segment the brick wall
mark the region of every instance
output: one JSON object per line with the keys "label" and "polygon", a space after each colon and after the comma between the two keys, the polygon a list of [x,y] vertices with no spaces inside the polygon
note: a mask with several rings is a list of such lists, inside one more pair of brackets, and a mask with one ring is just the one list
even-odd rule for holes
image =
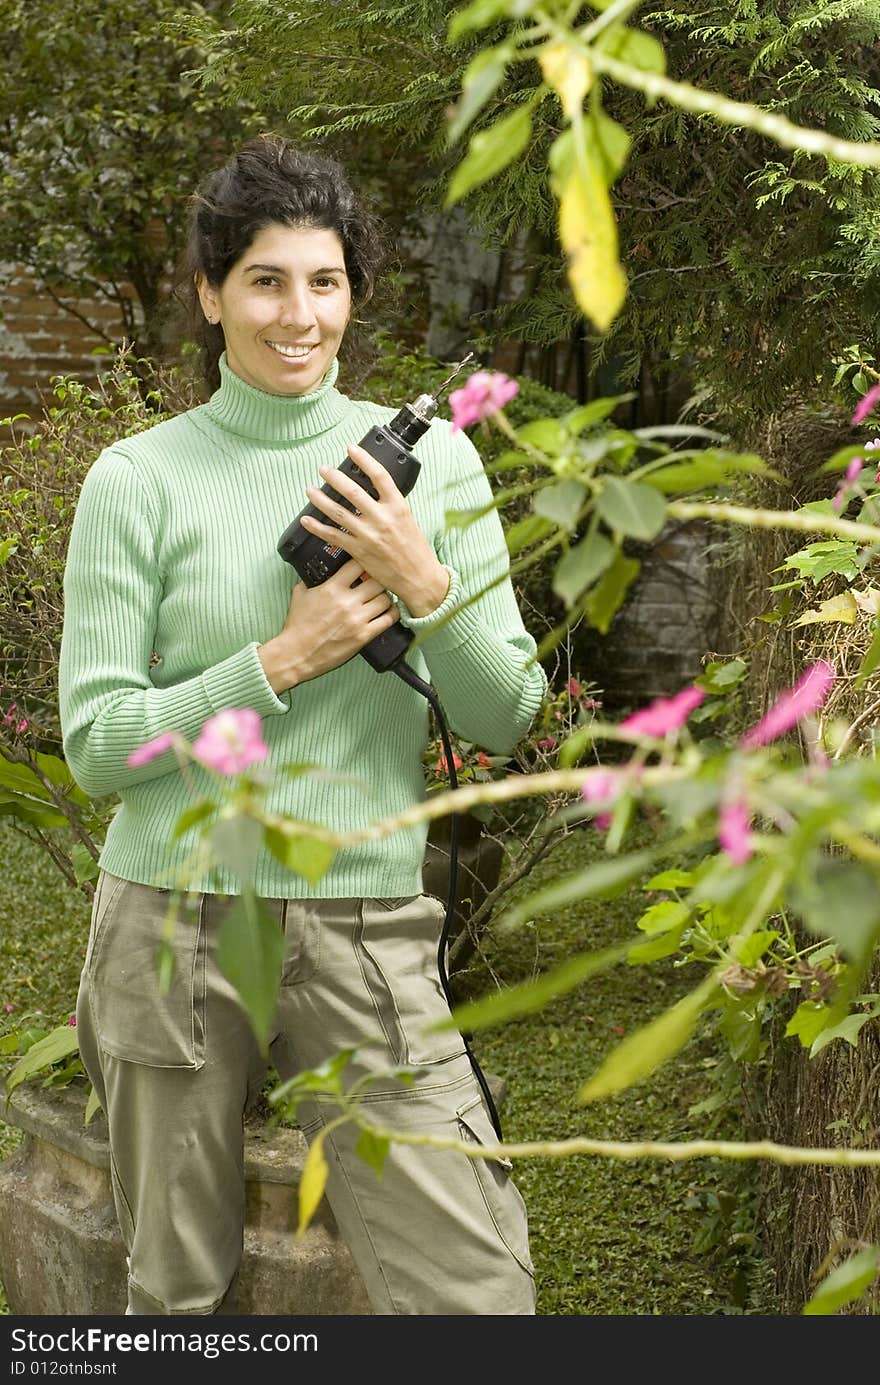
{"label": "brick wall", "polygon": [[106,298],[66,299],[60,305],[28,270],[20,266],[1,265],[0,270],[0,419],[19,413],[38,414],[53,375],[72,375],[87,381],[96,377],[106,364],[107,358],[93,353],[95,349],[108,345],[102,332],[118,343],[124,334],[121,312]]}

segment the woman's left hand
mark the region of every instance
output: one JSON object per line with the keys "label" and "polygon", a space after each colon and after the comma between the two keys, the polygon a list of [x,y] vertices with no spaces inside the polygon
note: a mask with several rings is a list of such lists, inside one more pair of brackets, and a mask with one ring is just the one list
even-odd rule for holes
{"label": "woman's left hand", "polygon": [[310,532],[334,545],[338,545],[361,562],[366,572],[405,603],[411,615],[417,617],[429,614],[441,604],[448,591],[449,576],[414,519],[406,500],[382,465],[375,461],[368,452],[356,443],[347,448],[351,458],[370,480],[379,498],[375,500],[354,480],[332,467],[320,467],[321,479],[355,506],[359,514],[354,514],[315,487],[306,488],[309,501],[348,532],[341,536],[339,529],[305,515],[301,522]]}

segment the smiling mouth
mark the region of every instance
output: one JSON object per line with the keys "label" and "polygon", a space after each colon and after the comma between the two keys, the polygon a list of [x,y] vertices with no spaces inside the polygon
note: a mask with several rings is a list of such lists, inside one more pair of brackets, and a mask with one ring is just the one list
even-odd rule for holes
{"label": "smiling mouth", "polygon": [[287,360],[303,360],[315,349],[317,343],[298,345],[291,345],[267,341],[266,343],[275,353],[280,355]]}

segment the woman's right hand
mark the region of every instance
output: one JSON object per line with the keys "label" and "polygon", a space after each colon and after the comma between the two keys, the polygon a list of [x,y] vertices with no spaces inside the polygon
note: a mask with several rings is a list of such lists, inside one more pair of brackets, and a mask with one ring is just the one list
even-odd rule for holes
{"label": "woman's right hand", "polygon": [[280,634],[257,649],[268,680],[276,694],[344,664],[377,635],[383,632],[399,619],[399,609],[383,586],[363,571],[360,561],[351,559],[319,586],[309,587],[302,581],[295,582],[284,626]]}

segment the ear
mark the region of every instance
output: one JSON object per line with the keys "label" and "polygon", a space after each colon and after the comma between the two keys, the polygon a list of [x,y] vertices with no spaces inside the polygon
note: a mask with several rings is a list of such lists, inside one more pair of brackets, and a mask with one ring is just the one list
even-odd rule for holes
{"label": "ear", "polygon": [[220,319],[220,306],[217,292],[208,282],[200,270],[194,276],[194,282],[203,312],[209,323],[216,324]]}

